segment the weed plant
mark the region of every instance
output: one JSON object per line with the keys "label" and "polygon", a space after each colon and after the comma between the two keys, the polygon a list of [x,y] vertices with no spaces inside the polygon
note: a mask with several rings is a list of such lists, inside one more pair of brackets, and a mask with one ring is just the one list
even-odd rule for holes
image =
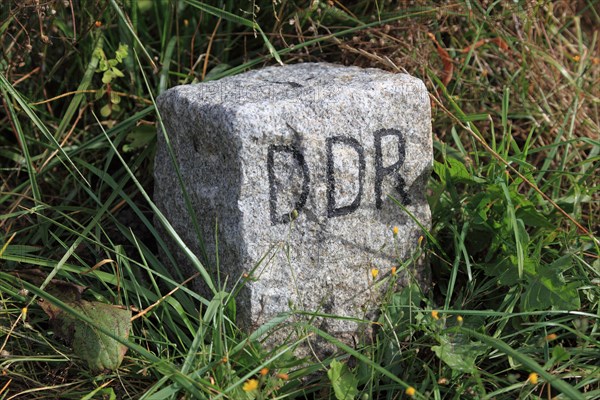
{"label": "weed plant", "polygon": [[[31,1],[8,0],[0,3],[0,169],[0,399],[166,399],[171,398],[228,399],[398,399],[402,398],[471,399],[600,399],[600,261],[598,257],[598,190],[600,98],[599,4],[598,0],[505,2],[477,1],[378,1],[330,2],[258,1],[248,2],[183,0]],[[425,81],[432,96],[435,167],[427,189],[434,223],[417,250],[432,264],[432,287],[426,291],[415,282],[394,291],[395,272],[373,276],[390,289],[381,307],[375,340],[350,347],[309,324],[292,324],[284,314],[252,333],[241,332],[235,324],[237,291],[243,279],[229,292],[205,273],[205,266],[190,252],[190,259],[214,289],[210,298],[189,290],[153,221],[184,246],[151,201],[156,128],[162,122],[154,106],[155,97],[171,86],[217,79],[270,64],[325,61],[411,73]],[[92,373],[57,335],[41,305],[47,302],[100,331],[108,329],[60,300],[60,284],[86,286],[85,299],[134,309],[131,336],[119,339],[129,350],[119,369],[101,374]],[[297,359],[292,350],[311,334],[338,346],[339,352],[324,360]],[[289,325],[302,334],[272,350],[261,345],[263,335]],[[15,270],[44,277],[35,283],[17,278]],[[399,260],[399,267],[409,266],[412,260]]]}

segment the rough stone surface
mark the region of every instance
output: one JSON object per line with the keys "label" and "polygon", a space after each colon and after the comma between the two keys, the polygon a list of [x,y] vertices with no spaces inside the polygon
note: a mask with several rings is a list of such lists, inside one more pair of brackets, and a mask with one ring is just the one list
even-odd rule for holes
{"label": "rough stone surface", "polygon": [[[375,316],[382,285],[376,285],[396,266],[413,255],[422,231],[406,212],[387,196],[395,197],[424,227],[429,227],[431,216],[425,197],[425,186],[432,164],[432,146],[429,96],[422,81],[405,74],[394,74],[378,70],[318,63],[266,68],[213,82],[171,88],[158,98],[158,106],[201,229],[209,265],[215,278],[215,227],[218,223],[218,256],[221,282],[232,284],[251,273],[238,299],[238,316],[242,325],[251,330],[283,311],[299,310],[364,319]],[[160,132],[155,168],[155,201],[187,244],[200,256],[200,247],[166,148],[164,135]],[[315,320],[321,328],[345,341],[350,341],[362,325],[349,319],[321,318]],[[173,247],[180,267],[190,273],[189,261]],[[410,264],[422,276],[423,262]],[[374,267],[381,271],[374,281],[370,272]],[[396,238],[391,231],[395,225],[400,229]],[[205,292],[199,282],[196,289]]]}

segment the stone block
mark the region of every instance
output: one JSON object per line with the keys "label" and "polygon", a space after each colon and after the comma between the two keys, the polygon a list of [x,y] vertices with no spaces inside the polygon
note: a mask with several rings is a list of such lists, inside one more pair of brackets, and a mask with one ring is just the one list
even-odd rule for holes
{"label": "stone block", "polygon": [[[261,69],[212,82],[174,87],[158,97],[158,106],[201,229],[208,268],[216,279],[216,244],[221,281],[231,285],[251,273],[238,299],[239,322],[249,331],[284,311],[298,310],[363,319],[375,316],[381,289],[375,284],[415,251],[422,229],[390,197],[397,199],[424,227],[429,227],[431,216],[425,197],[425,188],[432,164],[432,144],[429,96],[423,82],[409,75],[320,63],[311,63]],[[190,248],[202,259],[200,242],[194,232],[165,143],[163,134],[159,132],[155,171],[155,201]],[[317,320],[321,327],[342,340],[350,341],[359,329],[359,323],[348,319],[323,318]],[[187,259],[173,246],[180,267],[191,273]],[[422,261],[412,265],[419,277],[424,267]],[[375,281],[370,273],[374,267],[381,271]],[[400,228],[397,237],[392,234],[393,226]],[[204,293],[202,283],[196,288]]]}

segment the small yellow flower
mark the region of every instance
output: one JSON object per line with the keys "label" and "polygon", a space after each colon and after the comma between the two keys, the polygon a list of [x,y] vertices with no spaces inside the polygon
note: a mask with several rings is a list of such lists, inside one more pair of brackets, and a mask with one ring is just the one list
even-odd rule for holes
{"label": "small yellow flower", "polygon": [[457,321],[459,325],[462,325],[463,321],[463,317],[459,315],[457,317]]}
{"label": "small yellow flower", "polygon": [[287,380],[289,379],[289,375],[285,373],[279,373],[275,376],[280,379],[288,381]]}
{"label": "small yellow flower", "polygon": [[439,320],[439,312],[436,310],[432,310],[431,313],[431,315],[435,320]]}
{"label": "small yellow flower", "polygon": [[393,235],[396,236],[398,235],[399,230],[398,226],[394,226],[392,230],[393,231]]}
{"label": "small yellow flower", "polygon": [[259,383],[260,382],[256,379],[249,379],[249,380],[245,382],[242,388],[244,391],[248,392],[257,390]]}
{"label": "small yellow flower", "polygon": [[395,265],[393,268],[392,266],[391,272],[392,276],[396,276],[397,272],[397,268]]}
{"label": "small yellow flower", "polygon": [[379,270],[375,268],[374,268],[372,269],[371,270],[371,275],[373,279],[377,279],[376,278],[379,272]]}
{"label": "small yellow flower", "polygon": [[22,317],[23,321],[25,321],[27,316],[28,309],[27,307],[23,307],[21,311],[22,313]]}
{"label": "small yellow flower", "polygon": [[221,361],[223,362],[221,363],[227,363],[228,361],[228,359],[225,355],[225,357],[223,357]]}
{"label": "small yellow flower", "polygon": [[265,367],[260,370],[260,375],[263,376],[267,375],[269,373],[269,369]]}
{"label": "small yellow flower", "polygon": [[552,334],[548,334],[545,338],[547,342],[548,341],[549,342],[554,340],[557,339],[557,334],[554,333],[550,333]]}
{"label": "small yellow flower", "polygon": [[416,389],[414,387],[410,386],[407,388],[406,388],[405,392],[407,396],[412,397],[415,395],[416,391]]}
{"label": "small yellow flower", "polygon": [[573,59],[575,62],[579,62],[580,61],[580,57],[579,55],[575,55],[574,57],[573,55]]}
{"label": "small yellow flower", "polygon": [[538,382],[538,374],[534,372],[533,372],[529,374],[528,381],[529,382],[534,385],[536,385]]}

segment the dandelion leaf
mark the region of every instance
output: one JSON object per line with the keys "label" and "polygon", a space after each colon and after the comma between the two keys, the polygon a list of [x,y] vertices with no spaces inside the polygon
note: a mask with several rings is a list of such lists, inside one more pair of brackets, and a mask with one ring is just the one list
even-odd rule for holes
{"label": "dandelion leaf", "polygon": [[[73,348],[73,352],[86,362],[91,372],[101,372],[107,370],[116,370],[120,365],[128,348],[111,337],[104,334],[98,330],[49,302],[44,301],[39,303],[42,308],[50,318],[56,335]],[[131,311],[117,306],[103,303],[82,300],[74,302],[65,303],[92,320],[98,325],[113,333],[117,338],[128,339],[131,328]]]}
{"label": "dandelion leaf", "polygon": [[336,360],[333,360],[330,365],[330,369],[328,370],[327,374],[332,384],[334,390],[335,396],[337,400],[352,400],[356,398],[358,394],[357,384],[358,384],[357,378],[352,373],[347,366],[347,365]]}
{"label": "dandelion leaf", "polygon": [[142,148],[149,144],[156,136],[156,129],[151,126],[143,125],[136,128],[131,132],[127,135],[126,139],[128,143],[123,146],[123,150],[126,152],[131,152]]}
{"label": "dandelion leaf", "polygon": [[[120,365],[128,348],[113,338],[102,333],[95,328],[78,319],[74,323],[74,332],[72,345],[74,352],[87,362],[89,369],[94,372],[101,372],[105,370],[116,370]],[[104,303],[81,301],[77,307],[81,312],[101,326],[111,332],[118,338],[128,339],[131,328],[131,311],[120,307]]]}
{"label": "dandelion leaf", "polygon": [[432,349],[440,360],[441,360],[451,368],[455,372],[475,374],[475,361],[477,357],[481,355],[486,351],[486,347],[480,342],[471,342],[461,335],[442,335],[440,338],[440,346],[432,346]]}

